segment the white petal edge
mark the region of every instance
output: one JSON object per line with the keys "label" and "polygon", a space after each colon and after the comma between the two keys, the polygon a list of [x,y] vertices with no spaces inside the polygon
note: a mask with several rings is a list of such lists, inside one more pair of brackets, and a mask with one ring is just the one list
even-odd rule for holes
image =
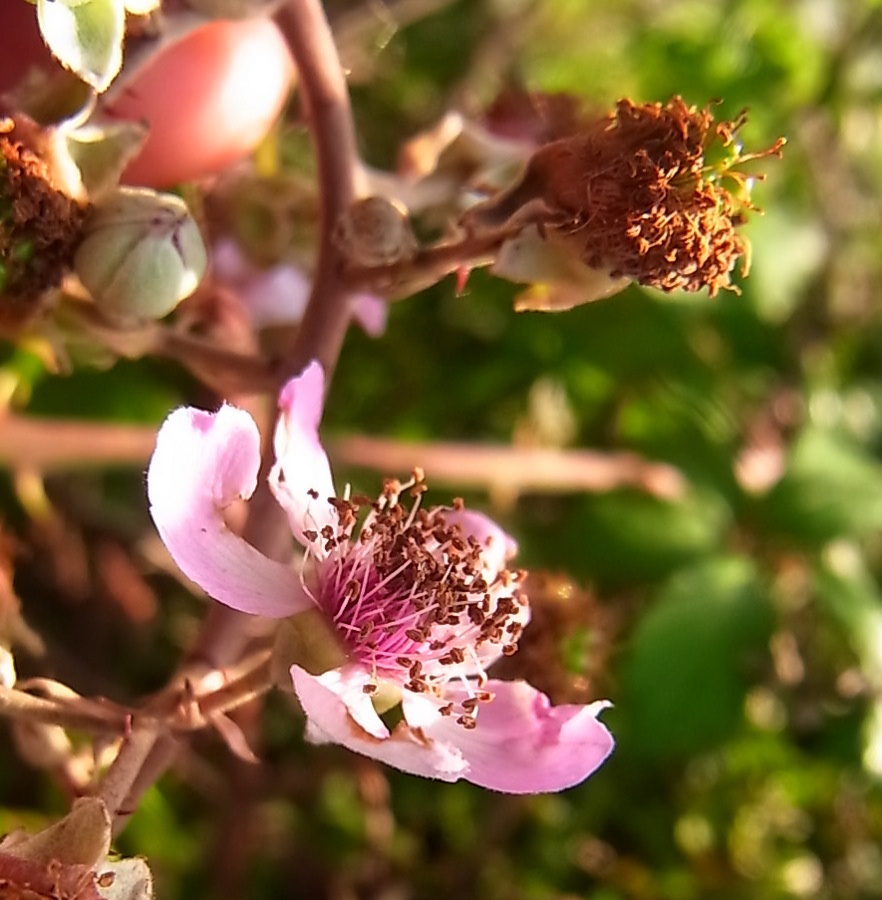
{"label": "white petal edge", "polygon": [[402,720],[385,739],[369,734],[355,719],[341,696],[333,689],[334,679],[327,678],[330,673],[315,677],[297,666],[293,666],[291,672],[295,690],[308,720],[307,737],[313,743],[336,743],[362,755],[376,759],[410,774],[453,782],[465,775],[467,765],[456,748],[445,743],[429,739],[421,729],[410,727]]}

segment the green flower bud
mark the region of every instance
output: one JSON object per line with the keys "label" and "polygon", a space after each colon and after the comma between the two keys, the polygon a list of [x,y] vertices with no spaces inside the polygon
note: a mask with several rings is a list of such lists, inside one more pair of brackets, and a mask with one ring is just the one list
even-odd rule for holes
{"label": "green flower bud", "polygon": [[141,188],[122,188],[93,210],[86,223],[83,240],[74,257],[74,270],[101,310],[114,315],[140,319],[159,319],[173,310],[179,302],[194,292],[204,273],[207,261],[206,250],[199,229],[182,200],[175,196]]}

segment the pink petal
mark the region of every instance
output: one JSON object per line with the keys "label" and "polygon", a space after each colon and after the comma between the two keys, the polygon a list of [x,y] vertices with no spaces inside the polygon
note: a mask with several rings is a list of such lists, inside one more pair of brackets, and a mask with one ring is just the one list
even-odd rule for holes
{"label": "pink petal", "polygon": [[158,433],[156,447],[147,472],[147,486],[153,519],[163,541],[182,572],[214,598],[239,611],[275,618],[285,617],[313,605],[294,570],[268,558],[227,528],[222,511],[238,499],[248,499],[255,489],[259,462],[259,433],[249,414],[230,406],[224,406],[215,414],[189,408],[176,410],[167,419]]}
{"label": "pink petal", "polygon": [[329,462],[319,440],[318,430],[323,408],[324,374],[319,362],[312,361],[301,374],[290,380],[283,389],[279,397],[280,415],[274,438],[276,461],[270,474],[270,485],[278,501],[286,511],[295,536],[304,546],[309,543],[303,535],[304,530],[320,531],[324,525],[337,526],[337,518],[327,499],[335,495]]}
{"label": "pink petal", "polygon": [[279,265],[257,274],[241,287],[240,294],[241,298],[249,310],[254,324],[259,327],[297,323],[302,319],[307,303],[311,287],[309,280],[297,269],[289,265]]}
{"label": "pink petal", "polygon": [[217,279],[234,284],[239,284],[255,275],[255,268],[247,259],[236,241],[230,238],[220,238],[211,249],[211,259],[212,273]]}
{"label": "pink petal", "polygon": [[248,310],[253,324],[258,327],[296,323],[302,319],[311,288],[310,282],[300,269],[287,264],[280,264],[267,269],[259,268],[247,258],[237,242],[230,238],[221,238],[212,249],[212,267],[215,278],[231,286]]}
{"label": "pink petal", "polygon": [[388,737],[371,734],[360,725],[336,689],[339,682],[329,673],[314,677],[298,666],[293,666],[291,672],[296,692],[308,720],[307,736],[314,743],[332,742],[342,745],[355,752],[379,760],[408,773],[448,781],[455,781],[464,775],[466,765],[456,748],[427,738],[421,730],[400,722]]}
{"label": "pink petal", "polygon": [[485,550],[483,556],[485,566],[495,572],[502,570],[509,559],[517,554],[517,545],[516,541],[487,516],[477,511],[465,509],[461,510],[444,509],[445,520],[450,524],[458,524],[466,537],[473,536]]}
{"label": "pink petal", "polygon": [[367,293],[360,293],[355,296],[353,303],[353,317],[369,337],[380,337],[385,333],[388,314],[389,303],[381,297]]}
{"label": "pink petal", "polygon": [[612,751],[614,744],[612,736],[596,717],[608,704],[603,701],[584,706],[576,705],[552,706],[546,696],[523,681],[506,682],[490,680],[485,688],[495,694],[494,701],[479,705],[476,728],[467,731],[451,717],[443,718],[425,730],[429,737],[454,746],[461,752],[469,767],[464,777],[477,785],[508,793],[538,793],[559,791],[579,783],[595,771]]}
{"label": "pink petal", "polygon": [[328,671],[318,676],[313,676],[297,666],[292,667],[292,677],[297,685],[294,669],[304,674],[311,682],[305,684],[305,692],[308,696],[312,681],[321,685],[322,691],[331,691],[339,701],[343,703],[356,725],[377,739],[385,739],[389,737],[389,731],[378,715],[369,696],[363,688],[372,681],[371,675],[363,666],[352,664]]}
{"label": "pink petal", "polygon": [[[253,324],[259,328],[300,323],[304,314],[312,287],[311,281],[301,269],[288,263],[280,263],[264,270],[250,262],[236,242],[229,238],[221,238],[212,248],[212,266],[215,277],[235,289],[240,299],[248,309]],[[366,292],[356,294],[353,299],[353,317],[369,337],[379,337],[385,333],[389,303],[382,298]]]}

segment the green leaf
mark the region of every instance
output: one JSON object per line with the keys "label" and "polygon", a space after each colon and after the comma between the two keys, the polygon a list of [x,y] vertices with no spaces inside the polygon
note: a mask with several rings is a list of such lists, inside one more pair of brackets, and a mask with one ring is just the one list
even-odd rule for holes
{"label": "green leaf", "polygon": [[125,9],[122,0],[38,0],[37,6],[39,26],[43,37],[52,52],[62,64],[100,93],[107,88],[119,71],[122,61],[122,47],[125,19]]}
{"label": "green leaf", "polygon": [[871,704],[863,724],[863,761],[866,768],[877,775],[882,774],[882,594],[858,547],[843,541],[835,544],[829,548],[815,575],[815,582],[819,607],[839,624],[860,661],[861,672],[871,686]]}
{"label": "green leaf", "polygon": [[723,500],[712,491],[692,491],[676,502],[667,501],[632,490],[619,490],[603,494],[581,497],[569,515],[558,519],[535,518],[523,528],[525,551],[541,547],[541,561],[528,559],[527,564],[562,568],[579,578],[587,579],[606,588],[614,588],[667,577],[675,570],[700,558],[714,554],[721,545],[729,523],[729,511]]}
{"label": "green leaf", "polygon": [[761,516],[765,527],[772,531],[783,531],[796,537],[823,543],[841,536],[860,536],[882,528],[882,467],[861,447],[840,433],[811,427],[801,435],[791,451],[787,473],[770,493],[761,509]]}
{"label": "green leaf", "polygon": [[660,593],[652,607],[637,626],[624,669],[624,697],[619,706],[630,719],[631,745],[640,753],[666,756],[687,754],[712,746],[732,734],[740,723],[747,684],[746,669],[752,655],[762,654],[771,629],[771,608],[752,561],[737,557],[714,557],[677,574]]}

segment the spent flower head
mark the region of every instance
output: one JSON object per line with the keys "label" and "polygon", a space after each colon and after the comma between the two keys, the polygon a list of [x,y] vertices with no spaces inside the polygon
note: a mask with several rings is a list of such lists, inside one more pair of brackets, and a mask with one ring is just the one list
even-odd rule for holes
{"label": "spent flower head", "polygon": [[[559,790],[582,781],[601,764],[613,747],[612,737],[596,717],[607,704],[552,706],[547,697],[523,681],[497,681],[486,670],[499,657],[513,652],[530,615],[521,573],[507,566],[516,549],[513,540],[487,517],[462,506],[423,508],[424,479],[418,470],[407,483],[388,480],[376,501],[335,493],[328,460],[318,438],[324,380],[321,368],[314,362],[282,390],[275,442],[276,462],[270,474],[271,487],[305,553],[299,571],[266,558],[225,526],[224,508],[254,492],[259,464],[259,435],[251,417],[228,405],[213,414],[185,408],[172,414],[160,431],[147,478],[151,510],[162,538],[181,569],[216,599],[243,612],[278,618],[306,612],[307,631],[317,613],[323,622],[306,642],[322,646],[324,663],[316,666],[317,654],[296,660],[290,670],[294,688],[308,719],[308,737],[315,742],[333,741],[412,773],[452,781],[462,778],[502,792],[525,793]],[[401,718],[391,730],[380,716],[398,706]]]}
{"label": "spent flower head", "polygon": [[607,273],[611,279],[628,279],[666,291],[707,289],[712,297],[722,289],[735,289],[730,277],[740,258],[745,275],[748,265],[748,242],[738,230],[751,206],[749,194],[753,176],[745,172],[742,165],[758,158],[780,155],[783,138],[761,153],[743,154],[736,134],[747,119],[744,112],[733,121],[715,122],[711,109],[689,106],[678,96],[665,103],[636,104],[627,98],[618,102],[615,111],[570,136],[546,144],[534,153],[517,185],[468,212],[464,221],[468,227],[497,226],[520,221],[538,226],[545,237],[564,241],[586,266]]}
{"label": "spent flower head", "polygon": [[45,161],[17,138],[13,121],[0,119],[0,330],[14,332],[40,311],[44,296],[59,285],[65,272],[69,269],[81,232],[85,208],[56,187],[49,167]]}

